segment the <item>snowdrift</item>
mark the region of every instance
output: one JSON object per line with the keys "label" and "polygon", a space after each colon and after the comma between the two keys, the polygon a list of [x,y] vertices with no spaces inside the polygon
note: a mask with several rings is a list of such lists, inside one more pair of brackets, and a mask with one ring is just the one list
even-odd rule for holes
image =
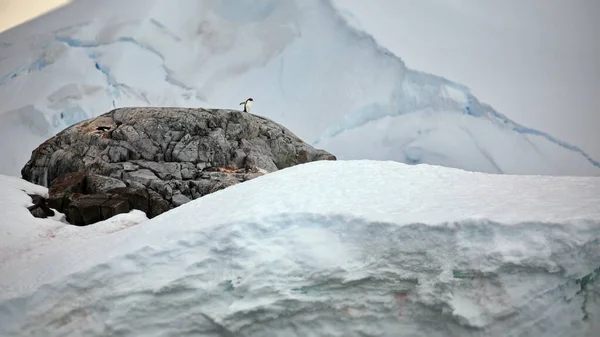
{"label": "snowdrift", "polygon": [[200,198],[138,225],[79,244],[72,242],[50,253],[32,258],[26,266],[0,269],[0,334],[4,336],[204,335],[215,336],[326,336],[404,335],[419,336],[596,336],[600,328],[600,241],[599,178],[492,175],[426,165],[411,166],[393,162],[341,161],[309,163],[278,171]]}
{"label": "snowdrift", "polygon": [[[578,148],[560,141],[544,133],[515,123],[474,97],[467,87],[442,78],[408,69],[401,59],[377,45],[371,37],[350,27],[328,0],[197,1],[193,0],[156,0],[106,1],[80,0],[41,18],[0,35],[0,142],[13,145],[0,148],[1,157],[0,173],[16,175],[36,145],[71,124],[123,106],[169,106],[238,108],[237,103],[251,96],[255,99],[255,113],[271,118],[289,128],[303,139],[344,159],[382,159],[410,163],[428,163],[492,173],[575,175],[599,175],[600,164]],[[16,144],[10,142],[17,137],[21,140]]]}
{"label": "snowdrift", "polygon": [[27,208],[33,204],[28,194],[48,197],[48,189],[11,176],[0,175],[0,214],[2,214],[0,221],[0,270],[8,268],[25,268],[30,261],[45,252],[51,252],[61,245],[71,245],[71,239],[73,243],[83,243],[87,240],[121,230],[148,219],[143,211],[134,210],[125,214],[120,214],[104,221],[96,223],[97,226],[85,228],[73,226],[67,223],[63,214],[56,212],[55,216],[44,219],[34,218]]}

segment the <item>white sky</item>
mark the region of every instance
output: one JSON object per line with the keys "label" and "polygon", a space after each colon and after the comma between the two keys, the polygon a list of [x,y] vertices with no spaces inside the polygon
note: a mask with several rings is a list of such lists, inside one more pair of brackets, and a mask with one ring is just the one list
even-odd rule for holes
{"label": "white sky", "polygon": [[382,44],[404,60],[408,67],[442,76],[470,87],[478,98],[519,123],[542,130],[582,148],[595,158],[600,160],[600,56],[600,0],[507,0],[498,1],[456,0],[334,0],[335,4],[352,12],[362,27]]}
{"label": "white sky", "polygon": [[0,33],[26,21],[30,20],[51,10],[70,2],[70,0],[0,0]]}

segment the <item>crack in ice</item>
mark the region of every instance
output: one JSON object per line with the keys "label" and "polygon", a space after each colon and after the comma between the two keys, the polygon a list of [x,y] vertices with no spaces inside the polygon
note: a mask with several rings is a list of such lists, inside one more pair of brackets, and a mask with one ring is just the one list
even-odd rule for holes
{"label": "crack in ice", "polygon": [[166,25],[165,25],[156,19],[151,17],[150,22],[151,23],[164,33],[172,38],[177,41],[181,41],[182,39],[178,36],[170,31]]}
{"label": "crack in ice", "polygon": [[56,40],[64,43],[71,47],[90,48],[96,48],[111,45],[117,43],[129,43],[153,54],[161,59],[163,69],[165,73],[165,81],[170,84],[185,90],[194,90],[193,88],[186,85],[173,77],[173,71],[164,64],[166,60],[164,55],[159,51],[152,47],[142,43],[130,36],[122,36],[116,39],[106,42],[87,41],[71,38],[63,38],[57,37]]}
{"label": "crack in ice", "polygon": [[[142,43],[130,36],[122,36],[112,40],[104,42],[90,41],[68,37],[55,36],[53,40],[49,42],[43,47],[44,53],[36,60],[28,64],[23,65],[15,70],[1,77],[0,78],[0,85],[6,84],[11,80],[22,75],[28,74],[34,71],[40,71],[52,63],[46,62],[44,58],[46,50],[54,41],[63,43],[72,48],[98,48],[111,45],[118,43],[127,43],[132,44],[159,57],[162,63],[162,67],[165,73],[165,81],[172,85],[188,91],[195,89],[174,78],[173,71],[165,65],[165,56],[159,51],[152,47]],[[121,86],[110,73],[109,68],[99,63],[97,58],[98,54],[94,54],[95,56],[87,55],[94,63],[95,68],[106,76],[109,88],[117,88]],[[153,24],[161,27],[165,27],[156,20],[151,21]],[[67,29],[73,28],[69,26]]]}

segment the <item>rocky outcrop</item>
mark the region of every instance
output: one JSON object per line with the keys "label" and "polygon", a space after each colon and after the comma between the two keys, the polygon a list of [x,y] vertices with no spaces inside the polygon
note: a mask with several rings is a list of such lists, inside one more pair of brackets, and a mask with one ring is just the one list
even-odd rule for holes
{"label": "rocky outcrop", "polygon": [[31,158],[21,171],[23,178],[33,183],[49,187],[48,205],[66,214],[68,222],[86,225],[132,209],[141,209],[152,217],[197,198],[240,182],[255,178],[263,174],[306,162],[321,160],[336,160],[332,154],[314,148],[277,123],[262,117],[234,110],[173,108],[116,108],[98,117],[75,124],[49,139],[32,152]]}
{"label": "rocky outcrop", "polygon": [[117,214],[126,213],[133,209],[142,210],[151,218],[172,208],[170,204],[157,193],[147,188],[133,187],[127,187],[126,183],[120,180],[100,175],[83,172],[72,172],[60,176],[53,180],[49,192],[49,197],[47,203],[49,207],[59,210],[65,214],[67,221],[78,226],[83,226],[107,219]]}

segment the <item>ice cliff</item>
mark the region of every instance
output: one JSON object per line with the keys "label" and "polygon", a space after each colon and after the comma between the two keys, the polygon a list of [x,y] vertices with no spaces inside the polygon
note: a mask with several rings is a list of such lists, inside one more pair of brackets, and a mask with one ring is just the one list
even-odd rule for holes
{"label": "ice cliff", "polygon": [[428,163],[491,173],[600,175],[600,164],[578,148],[537,130],[517,124],[473,96],[467,87],[437,76],[408,69],[399,57],[379,46],[372,37],[349,26],[329,0],[258,0],[254,1],[132,0],[127,2],[80,0],[32,22],[0,34],[0,142],[12,144],[1,149],[0,173],[17,174],[32,150],[45,139],[66,127],[87,118],[97,116],[115,107],[136,106],[168,106],[237,108],[237,103],[248,97],[255,98],[255,113],[272,119],[286,126],[303,139],[344,159],[371,159],[394,160],[406,163]]}

